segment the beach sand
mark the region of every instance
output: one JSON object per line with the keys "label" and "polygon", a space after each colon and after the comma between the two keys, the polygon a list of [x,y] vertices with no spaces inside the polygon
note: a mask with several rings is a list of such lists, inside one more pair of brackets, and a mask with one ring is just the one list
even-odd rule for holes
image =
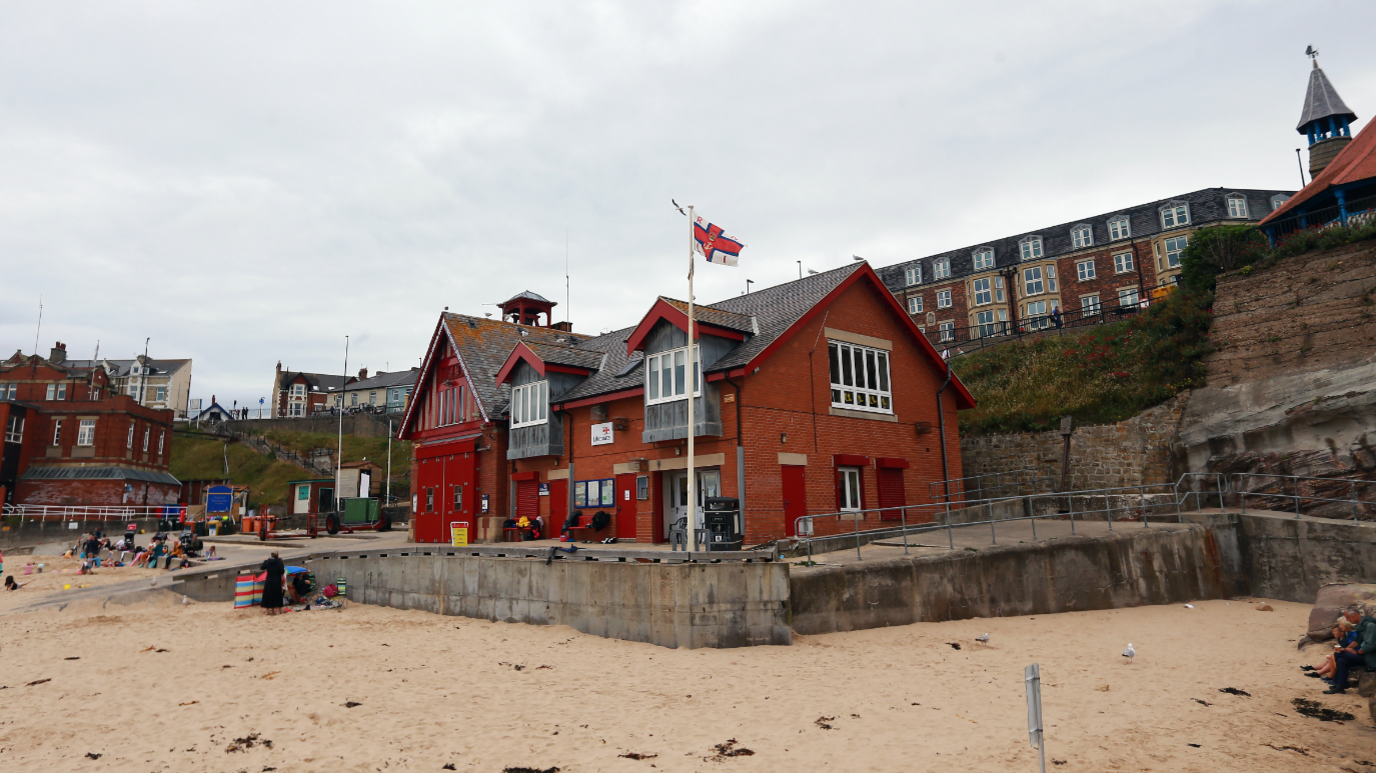
{"label": "beach sand", "polygon": [[[566,771],[1035,771],[1037,752],[1027,744],[1023,667],[1042,664],[1049,771],[1368,771],[1376,760],[1376,736],[1362,698],[1320,695],[1323,685],[1297,668],[1318,659],[1318,650],[1296,651],[1309,606],[1272,601],[1273,613],[1240,601],[916,625],[796,638],[794,646],[689,651],[597,638],[566,628],[497,623],[351,604],[345,609],[266,617],[258,610],[234,611],[229,603],[183,603],[169,595],[132,604],[77,601],[61,610],[13,611],[16,602],[61,596],[61,592],[7,594],[0,624],[0,769],[11,771],[418,771],[534,769]],[[1322,722],[1296,714],[1290,701],[1298,696],[1358,714],[1352,723]],[[754,753],[723,756],[716,747],[731,742]],[[1130,641],[1140,653],[1132,665],[1119,655]],[[1219,692],[1230,686],[1251,694],[1247,697]],[[972,639],[991,632],[988,647]]]}

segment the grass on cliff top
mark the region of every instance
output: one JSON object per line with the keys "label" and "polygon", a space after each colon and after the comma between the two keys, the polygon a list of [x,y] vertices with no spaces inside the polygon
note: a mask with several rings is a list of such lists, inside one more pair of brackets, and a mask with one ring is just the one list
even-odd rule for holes
{"label": "grass on cliff top", "polygon": [[[172,474],[180,480],[225,478],[226,455],[228,460],[229,477],[236,485],[248,485],[251,489],[251,502],[256,505],[279,505],[286,501],[287,492],[286,485],[289,481],[313,478],[318,476],[288,462],[278,461],[270,454],[261,454],[242,444],[230,443],[227,448],[218,437],[207,434],[200,437],[187,436],[180,431],[172,436],[170,463]],[[276,431],[263,433],[274,442],[308,458],[312,449],[318,447],[335,448],[339,438],[333,435]],[[365,457],[387,469],[387,437],[369,438],[344,436],[344,462],[359,461]],[[392,441],[392,467],[394,481],[409,478],[411,443],[404,441]]]}
{"label": "grass on cliff top", "polygon": [[1043,431],[1057,428],[1061,416],[1069,414],[1080,424],[1103,424],[1121,421],[1169,399],[1182,390],[1204,384],[1203,358],[1210,350],[1207,336],[1211,318],[1212,293],[1177,292],[1129,320],[1067,331],[1065,335],[1020,343],[1010,343],[953,360],[953,369],[977,400],[977,407],[959,413],[962,434],[989,434],[1022,431]]}

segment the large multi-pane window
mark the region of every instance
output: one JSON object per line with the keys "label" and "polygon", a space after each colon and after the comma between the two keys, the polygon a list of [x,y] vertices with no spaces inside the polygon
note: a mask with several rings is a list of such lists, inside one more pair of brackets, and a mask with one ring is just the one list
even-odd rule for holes
{"label": "large multi-pane window", "polygon": [[994,253],[991,249],[985,248],[976,251],[973,256],[973,264],[976,271],[991,269],[995,266],[994,257]]}
{"label": "large multi-pane window", "polygon": [[1023,261],[1037,259],[1043,257],[1043,252],[1042,241],[1040,237],[1026,237],[1020,243],[1020,252],[1021,258]]}
{"label": "large multi-pane window", "polygon": [[548,423],[548,381],[539,381],[512,388],[511,410],[511,424],[512,428]]}
{"label": "large multi-pane window", "polygon": [[133,449],[134,445],[134,437],[136,426],[136,422],[132,419],[129,425],[126,444],[128,449]]}
{"label": "large multi-pane window", "polygon": [[1087,225],[1075,227],[1071,232],[1073,246],[1077,249],[1091,246],[1093,242],[1092,233],[1092,229]]}
{"label": "large multi-pane window", "polygon": [[862,508],[861,470],[857,467],[841,467],[837,469],[839,481],[839,510],[843,512],[859,512]]}
{"label": "large multi-pane window", "polygon": [[1134,264],[1132,252],[1125,252],[1113,255],[1115,273],[1119,274],[1126,273],[1134,270]]}
{"label": "large multi-pane window", "polygon": [[[652,404],[675,401],[687,397],[689,374],[686,366],[688,348],[686,347],[646,357],[647,404]],[[699,370],[695,362],[691,375],[693,395],[700,395]],[[701,352],[696,346],[695,351]]]}
{"label": "large multi-pane window", "polygon": [[976,312],[977,336],[985,337],[1007,333],[1007,312],[1003,309]]}
{"label": "large multi-pane window", "polygon": [[1111,241],[1130,237],[1130,220],[1125,216],[1111,220],[1109,223],[1109,233]]}
{"label": "large multi-pane window", "polygon": [[922,271],[920,265],[916,265],[905,270],[905,283],[910,286],[922,283]]}
{"label": "large multi-pane window", "polygon": [[53,423],[54,429],[52,443],[53,446],[61,446],[61,432],[63,421],[62,419],[56,419]]}
{"label": "large multi-pane window", "polygon": [[1098,293],[1081,296],[1081,309],[1083,314],[1088,315],[1094,315],[1099,313],[1100,309],[1100,301]]}
{"label": "large multi-pane window", "polygon": [[1088,281],[1096,278],[1095,265],[1094,259],[1088,260],[1077,262],[1077,272],[1079,281]]}
{"label": "large multi-pane window", "polygon": [[939,323],[938,327],[940,334],[940,340],[944,342],[953,341],[954,339],[954,321],[944,321]]}
{"label": "large multi-pane window", "polygon": [[950,258],[942,258],[933,262],[933,279],[940,279],[949,278],[951,275]]}
{"label": "large multi-pane window", "polygon": [[47,384],[46,399],[50,401],[59,400],[65,400],[67,387],[64,382],[59,384]]}
{"label": "large multi-pane window", "polygon": [[77,446],[92,446],[94,442],[95,419],[84,419],[79,421],[79,426],[77,442]]}
{"label": "large multi-pane window", "polygon": [[1228,213],[1230,218],[1244,219],[1248,217],[1247,203],[1245,197],[1238,195],[1232,195],[1227,198]]}
{"label": "large multi-pane window", "polygon": [[1179,203],[1167,205],[1160,210],[1162,223],[1163,228],[1171,228],[1188,225],[1189,219],[1188,208],[1186,204]]}
{"label": "large multi-pane window", "polygon": [[1045,292],[1045,288],[1043,278],[1043,270],[1040,266],[1027,268],[1023,270],[1024,291],[1024,296],[1028,296],[1037,295]]}
{"label": "large multi-pane window", "polygon": [[11,415],[9,418],[5,433],[5,442],[14,443],[21,443],[25,419],[23,417]]}
{"label": "large multi-pane window", "polygon": [[950,290],[941,290],[936,293],[937,301],[937,306],[939,309],[944,308],[948,308],[952,306],[952,294]]}
{"label": "large multi-pane window", "polygon": [[1139,302],[1138,291],[1136,287],[1127,287],[1118,290],[1119,304],[1124,307],[1131,307],[1136,306]]}
{"label": "large multi-pane window", "polygon": [[973,281],[972,286],[975,306],[985,305],[993,302],[992,282],[992,278],[980,278]]}
{"label": "large multi-pane window", "polygon": [[831,341],[829,347],[832,404],[837,407],[886,413],[892,413],[888,352],[848,343]]}
{"label": "large multi-pane window", "polygon": [[919,314],[923,312],[923,298],[920,296],[913,296],[908,299],[908,310],[910,314]]}
{"label": "large multi-pane window", "polygon": [[1188,243],[1188,237],[1184,236],[1174,237],[1164,240],[1165,253],[1167,268],[1178,268],[1181,264],[1181,256]]}

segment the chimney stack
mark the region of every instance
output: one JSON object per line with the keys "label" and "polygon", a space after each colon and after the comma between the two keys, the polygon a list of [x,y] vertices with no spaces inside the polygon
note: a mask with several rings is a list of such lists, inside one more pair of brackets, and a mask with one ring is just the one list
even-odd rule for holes
{"label": "chimney stack", "polygon": [[570,321],[562,321],[558,322],[551,324],[550,328],[564,332],[572,332],[572,326]]}
{"label": "chimney stack", "polygon": [[368,377],[368,370],[365,366],[358,371],[358,378],[361,380],[366,380]]}
{"label": "chimney stack", "polygon": [[67,357],[66,345],[59,341],[51,348],[49,361],[59,364],[66,361]]}

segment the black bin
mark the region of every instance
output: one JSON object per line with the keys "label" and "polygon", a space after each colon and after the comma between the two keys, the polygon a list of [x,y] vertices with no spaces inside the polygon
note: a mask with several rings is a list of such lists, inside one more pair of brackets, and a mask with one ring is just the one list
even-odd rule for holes
{"label": "black bin", "polygon": [[741,549],[743,542],[743,533],[739,501],[737,498],[713,497],[704,500],[704,523],[707,533],[709,551],[733,551]]}

